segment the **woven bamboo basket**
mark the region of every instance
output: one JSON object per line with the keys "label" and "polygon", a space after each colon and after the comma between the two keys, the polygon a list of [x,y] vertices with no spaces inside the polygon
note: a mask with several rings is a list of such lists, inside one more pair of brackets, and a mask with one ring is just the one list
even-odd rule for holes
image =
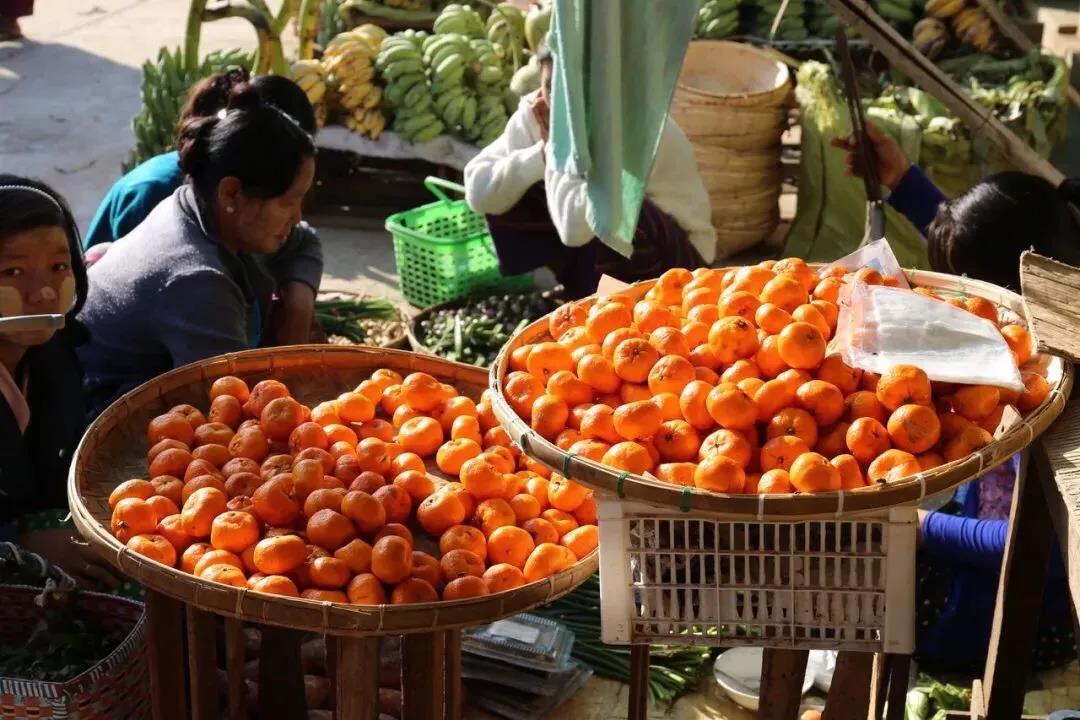
{"label": "woven bamboo basket", "polygon": [[[1047,379],[1052,389],[1043,404],[983,449],[959,460],[894,483],[871,486],[850,491],[804,494],[745,495],[716,493],[665,483],[656,479],[617,470],[564,451],[533,432],[527,423],[518,417],[507,402],[503,388],[511,352],[522,345],[549,340],[546,318],[525,328],[507,344],[490,371],[490,383],[494,394],[493,409],[498,419],[526,453],[564,475],[593,488],[648,505],[723,518],[782,520],[815,519],[846,516],[885,510],[891,507],[916,504],[929,496],[946,491],[983,474],[1026,447],[1060,415],[1072,390],[1073,367],[1058,357],[1047,357]],[[910,282],[946,293],[956,292],[983,297],[1023,318],[1024,312],[1021,296],[989,283],[937,273],[913,270],[906,273]],[[620,292],[642,298],[655,281],[643,281]],[[581,301],[591,305],[592,299]]]}
{"label": "woven bamboo basket", "polygon": [[130,551],[109,532],[108,494],[119,482],[146,474],[145,429],[149,420],[177,404],[205,405],[211,383],[220,376],[237,375],[251,384],[270,377],[286,383],[296,398],[308,404],[336,396],[369,377],[373,370],[384,367],[406,374],[417,371],[429,373],[475,398],[484,389],[487,374],[481,369],[399,350],[315,345],[253,350],[214,358],[170,371],[121,397],[93,422],[76,451],[67,489],[74,525],[91,546],[127,575],[150,588],[199,609],[225,616],[301,630],[350,637],[431,632],[460,628],[488,622],[547,603],[572,590],[597,570],[598,554],[594,552],[566,571],[511,591],[466,600],[402,605],[362,606],[288,598],[253,592],[203,580]]}
{"label": "woven bamboo basket", "polygon": [[[781,189],[780,146],[792,100],[790,76],[787,67],[763,51],[744,44],[724,41],[694,41],[688,48],[673,98],[670,114],[694,145],[695,157],[711,202],[713,223],[718,235],[718,257],[723,258],[759,243],[770,236],[779,222],[778,201]],[[732,223],[736,217],[741,224],[736,228]]]}

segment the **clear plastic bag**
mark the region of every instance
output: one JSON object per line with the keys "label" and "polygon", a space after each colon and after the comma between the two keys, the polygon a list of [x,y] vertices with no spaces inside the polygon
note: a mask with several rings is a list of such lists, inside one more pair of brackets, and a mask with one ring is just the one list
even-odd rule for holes
{"label": "clear plastic bag", "polygon": [[854,272],[864,267],[870,267],[876,270],[884,276],[890,276],[896,278],[900,287],[907,289],[909,285],[896,257],[886,239],[880,238],[831,263],[827,267],[839,266],[850,272]]}
{"label": "clear plastic bag", "polygon": [[848,365],[881,374],[898,364],[912,364],[925,371],[931,380],[964,384],[986,384],[1022,391],[1024,387],[1006,342],[994,324],[967,311],[938,300],[905,290],[853,282],[842,300],[834,345]]}

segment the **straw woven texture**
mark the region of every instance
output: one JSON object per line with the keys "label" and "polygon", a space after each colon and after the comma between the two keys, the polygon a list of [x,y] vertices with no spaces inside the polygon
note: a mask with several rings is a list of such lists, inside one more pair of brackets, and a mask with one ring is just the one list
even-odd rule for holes
{"label": "straw woven texture", "polygon": [[[509,354],[521,345],[550,339],[546,317],[522,330],[504,348],[490,372],[494,412],[514,440],[532,457],[564,475],[593,488],[650,505],[726,517],[771,520],[841,517],[914,503],[984,474],[1029,444],[1062,413],[1073,383],[1073,367],[1056,357],[1049,358],[1048,378],[1052,390],[1042,405],[985,448],[962,459],[919,474],[901,482],[831,493],[755,495],[722,494],[683,487],[616,470],[568,453],[533,432],[527,423],[518,417],[507,402],[502,384],[508,372]],[[979,295],[1023,317],[1023,302],[1019,295],[988,283],[931,272],[908,271],[909,282],[939,290]],[[645,281],[620,292],[642,298],[654,281]],[[594,299],[582,301],[590,305]]]}
{"label": "straw woven texture", "polygon": [[478,368],[402,351],[361,347],[317,345],[254,350],[215,358],[173,370],[132,391],[108,408],[90,427],[77,450],[68,483],[69,502],[76,527],[86,540],[121,571],[152,589],[196,607],[222,615],[299,629],[348,636],[426,632],[476,625],[550,602],[580,584],[597,569],[598,555],[594,552],[568,570],[541,581],[499,594],[457,601],[405,605],[359,606],[272,596],[205,581],[127,550],[108,530],[110,515],[107,503],[109,493],[122,480],[146,476],[146,428],[149,420],[182,402],[204,407],[212,380],[225,375],[237,375],[252,384],[271,377],[286,383],[296,398],[309,404],[335,397],[368,378],[373,370],[384,367],[405,373],[424,371],[476,398],[486,383],[486,373]]}

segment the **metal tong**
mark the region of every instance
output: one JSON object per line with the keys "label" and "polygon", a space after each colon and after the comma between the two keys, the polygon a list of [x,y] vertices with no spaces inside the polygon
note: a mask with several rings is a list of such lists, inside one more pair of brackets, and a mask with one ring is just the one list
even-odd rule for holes
{"label": "metal tong", "polygon": [[835,47],[839,59],[840,73],[851,119],[857,166],[863,180],[867,198],[867,224],[861,246],[885,237],[885,213],[880,181],[876,165],[875,156],[866,129],[866,123],[860,101],[854,66],[851,56],[846,34],[843,28],[837,28],[835,35]]}

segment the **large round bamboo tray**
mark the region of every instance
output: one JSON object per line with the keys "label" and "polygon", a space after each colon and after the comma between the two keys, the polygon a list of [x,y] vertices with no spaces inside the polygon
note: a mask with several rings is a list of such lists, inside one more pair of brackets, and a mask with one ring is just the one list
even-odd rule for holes
{"label": "large round bamboo tray", "polygon": [[[894,506],[915,504],[932,495],[946,491],[964,482],[979,477],[1031,443],[1061,414],[1073,386],[1073,366],[1057,357],[1048,357],[1047,379],[1052,389],[1043,404],[981,451],[897,483],[829,493],[752,495],[716,493],[668,484],[654,478],[623,472],[566,452],[534,433],[526,422],[519,418],[506,401],[502,383],[507,374],[510,353],[521,345],[550,339],[546,318],[523,329],[503,349],[490,372],[494,414],[525,452],[554,470],[595,489],[651,505],[728,517],[776,520],[833,517],[876,511]],[[932,272],[907,271],[909,282],[945,293],[961,293],[985,297],[1023,318],[1024,314],[1021,296],[989,283]],[[620,291],[640,299],[655,282],[647,280]],[[594,298],[581,301],[591,305]]]}
{"label": "large round bamboo tray", "polygon": [[511,591],[466,600],[405,605],[362,606],[302,600],[257,593],[202,580],[129,551],[109,531],[108,493],[121,481],[146,475],[145,429],[150,419],[177,404],[189,403],[204,407],[212,380],[225,375],[236,375],[252,383],[271,377],[285,382],[300,401],[310,403],[334,397],[365,379],[377,368],[386,367],[402,372],[424,371],[453,384],[462,392],[477,398],[487,382],[482,369],[398,350],[314,345],[255,350],[214,358],[170,371],[120,398],[92,423],[76,452],[69,479],[68,496],[74,522],[81,535],[119,570],[150,588],[194,607],[221,615],[300,630],[344,636],[421,633],[460,628],[484,623],[550,602],[573,589],[597,570],[598,558],[596,551],[562,573]]}

